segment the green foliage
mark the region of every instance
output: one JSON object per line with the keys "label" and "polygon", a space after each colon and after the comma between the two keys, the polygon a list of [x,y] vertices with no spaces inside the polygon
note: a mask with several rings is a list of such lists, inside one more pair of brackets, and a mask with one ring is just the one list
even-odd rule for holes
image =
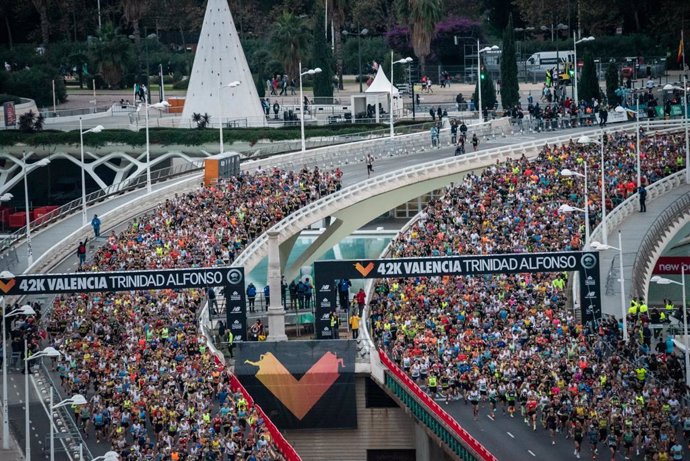
{"label": "green foliage", "polygon": [[[491,74],[485,67],[484,63],[482,61],[481,83],[482,109],[493,110],[497,102],[495,85],[491,76]],[[472,98],[476,108],[479,104],[477,97],[477,84],[475,87]]]}
{"label": "green foliage", "polygon": [[188,78],[175,82],[173,85],[173,89],[178,90],[184,90],[188,89],[189,82]]}
{"label": "green foliage", "polygon": [[5,103],[6,102],[13,102],[16,104],[20,104],[22,99],[18,97],[13,95],[4,94],[0,94],[0,105]]}
{"label": "green foliage", "polygon": [[136,62],[134,58],[134,46],[130,40],[125,36],[120,34],[118,30],[110,23],[105,23],[102,28],[98,38],[92,45],[90,51],[98,72],[108,88],[121,88],[125,86],[131,86],[129,79],[124,78],[127,70],[136,71]]}
{"label": "green foliage", "polygon": [[597,99],[601,99],[601,92],[596,72],[594,60],[591,53],[586,53],[584,59],[581,77],[578,81],[578,92],[579,100],[584,101],[590,101],[595,98]]}
{"label": "green foliage", "polygon": [[43,115],[41,114],[36,115],[32,110],[21,115],[19,118],[18,128],[20,132],[27,133],[33,133],[41,131],[43,129],[44,119]]}
{"label": "green foliage", "polygon": [[275,58],[280,60],[283,66],[282,72],[287,73],[290,79],[297,77],[298,62],[303,61],[306,56],[306,51],[309,34],[305,26],[305,22],[300,18],[285,10],[282,15],[274,22],[271,34],[271,44]]}
{"label": "green foliage", "polygon": [[[322,20],[316,20],[313,30],[311,64],[312,69],[318,67],[322,69],[322,72],[314,76],[313,87],[314,97],[329,98],[333,96],[333,86],[332,82],[333,78],[333,61],[329,44],[326,42],[324,25]],[[315,11],[314,16],[319,19],[323,17],[323,10],[318,7]]]}
{"label": "green foliage", "polygon": [[196,123],[197,125],[197,129],[201,130],[205,129],[208,125],[210,121],[211,116],[207,113],[202,114],[198,113],[193,113],[192,117],[192,121]]}
{"label": "green foliage", "polygon": [[502,57],[500,65],[501,73],[501,88],[500,90],[502,105],[505,109],[518,105],[520,97],[519,93],[518,74],[514,36],[512,14],[508,17],[508,23],[503,34],[502,53]]}
{"label": "green foliage", "polygon": [[[361,37],[362,73],[366,74],[370,72],[372,62],[382,63],[385,59],[386,55],[390,53],[390,48],[386,45],[384,37],[367,37]],[[343,45],[344,65],[343,73],[350,74],[357,74],[359,65],[358,58],[358,48],[357,37],[348,37]]]}
{"label": "green foliage", "polygon": [[[10,146],[20,143],[30,146],[79,145],[79,134],[78,130],[68,132],[45,130],[39,133],[24,133],[14,130],[0,131],[0,146]],[[197,146],[205,144],[218,144],[218,131],[209,129],[204,130],[188,129],[150,128],[150,144],[165,146],[177,145],[188,146]],[[300,127],[284,127],[275,129],[255,128],[229,128],[224,130],[224,139],[226,143],[239,142],[246,142],[253,144],[261,140],[279,141],[300,139]],[[85,137],[85,144],[91,147],[100,147],[110,144],[116,144],[134,146],[145,146],[145,131],[133,132],[129,130],[105,130],[99,133],[92,133]],[[339,124],[337,125],[305,127],[306,137],[324,137],[357,133],[375,129],[381,129],[385,125],[367,124]]]}
{"label": "green foliage", "polygon": [[59,74],[58,70],[53,67],[46,64],[36,65],[30,69],[23,69],[8,73],[6,78],[0,91],[6,93],[26,98],[35,99],[37,106],[45,106],[52,105],[52,81],[55,80],[55,85],[56,99],[58,103],[64,102],[67,98],[63,79]]}
{"label": "green foliage", "polygon": [[606,94],[609,104],[618,105],[620,102],[620,98],[616,94],[616,90],[619,86],[619,76],[618,68],[615,63],[609,63],[606,72]]}

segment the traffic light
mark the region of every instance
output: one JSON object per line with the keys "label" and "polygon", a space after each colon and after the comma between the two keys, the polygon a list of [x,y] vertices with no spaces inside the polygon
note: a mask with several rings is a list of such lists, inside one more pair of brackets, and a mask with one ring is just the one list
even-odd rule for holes
{"label": "traffic light", "polygon": [[571,78],[574,78],[575,71],[573,66],[569,64],[568,65],[568,73]]}
{"label": "traffic light", "polygon": [[480,69],[480,78],[481,80],[485,80],[486,78],[485,73],[485,69],[483,65]]}

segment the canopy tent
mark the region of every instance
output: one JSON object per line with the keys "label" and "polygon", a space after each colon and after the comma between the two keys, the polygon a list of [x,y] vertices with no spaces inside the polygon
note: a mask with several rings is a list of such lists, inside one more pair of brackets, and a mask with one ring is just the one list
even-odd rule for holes
{"label": "canopy tent", "polygon": [[[354,115],[369,112],[368,107],[372,105],[374,109],[373,113],[377,123],[381,121],[382,111],[386,114],[383,120],[389,118],[390,108],[390,103],[389,99],[391,91],[391,85],[390,81],[386,76],[383,70],[383,66],[379,66],[376,76],[371,84],[363,94],[357,94],[352,96],[352,108]],[[394,85],[392,90],[393,98],[393,111],[395,117],[401,117],[402,113],[402,100],[400,97],[399,91]]]}

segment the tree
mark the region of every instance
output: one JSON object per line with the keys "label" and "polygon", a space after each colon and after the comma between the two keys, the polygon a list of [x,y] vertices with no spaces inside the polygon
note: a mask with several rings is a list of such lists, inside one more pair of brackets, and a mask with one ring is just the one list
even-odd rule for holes
{"label": "tree", "polygon": [[606,76],[606,94],[609,104],[618,105],[620,101],[620,99],[616,93],[616,91],[619,87],[618,68],[615,63],[611,62],[607,67]]}
{"label": "tree", "polygon": [[342,31],[345,20],[348,16],[352,7],[350,0],[324,0],[328,6],[328,10],[333,22],[334,38],[334,46],[336,66],[336,73],[338,77],[338,86],[341,91],[343,88],[343,49]]}
{"label": "tree", "polygon": [[601,91],[599,85],[594,59],[590,53],[586,53],[584,59],[581,77],[578,82],[578,90],[579,100],[586,101],[590,101],[595,98],[600,100],[601,96]]}
{"label": "tree", "polygon": [[519,93],[518,74],[514,36],[512,14],[508,17],[508,22],[503,34],[502,51],[500,67],[501,73],[501,87],[500,91],[503,108],[507,109],[518,104],[520,97]]}
{"label": "tree", "polygon": [[[481,85],[482,105],[482,109],[493,110],[497,102],[495,85],[492,79],[491,74],[486,68],[482,61],[481,68]],[[477,97],[477,85],[475,85],[475,89],[472,98],[476,107],[479,107],[479,103]]]}
{"label": "tree", "polygon": [[118,33],[111,23],[105,23],[102,28],[99,39],[94,45],[91,51],[97,69],[106,84],[110,88],[120,88],[125,71],[132,63],[132,44],[128,38]]}
{"label": "tree", "polygon": [[408,15],[403,17],[407,17],[410,28],[412,40],[412,45],[415,55],[419,58],[420,68],[422,73],[426,73],[426,59],[431,52],[430,46],[434,35],[436,23],[441,20],[442,8],[442,0],[405,0],[400,4],[399,11],[399,15]]}
{"label": "tree", "polygon": [[44,46],[48,46],[49,40],[50,24],[48,16],[49,6],[49,0],[31,0],[34,6],[39,14],[40,18],[40,23],[42,43]]}
{"label": "tree", "polygon": [[324,12],[321,8],[317,7],[314,12],[315,22],[313,29],[313,38],[312,40],[313,46],[311,58],[311,67],[314,68],[318,67],[322,69],[322,72],[314,76],[313,91],[315,97],[328,98],[332,98],[333,94],[333,82],[332,59],[330,47],[326,42],[324,25],[322,20]]}
{"label": "tree", "polygon": [[271,36],[271,43],[275,57],[282,63],[284,72],[291,78],[298,76],[298,63],[305,57],[306,53],[307,34],[305,33],[304,26],[302,19],[286,11],[273,23],[273,30]]}

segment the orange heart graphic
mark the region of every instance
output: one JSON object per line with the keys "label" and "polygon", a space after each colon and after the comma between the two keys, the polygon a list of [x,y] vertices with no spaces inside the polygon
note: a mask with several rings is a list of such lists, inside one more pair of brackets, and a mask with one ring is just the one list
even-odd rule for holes
{"label": "orange heart graphic", "polygon": [[0,289],[3,293],[7,294],[14,286],[16,282],[15,283],[15,279],[11,279],[7,282],[2,281],[4,280],[0,280]]}
{"label": "orange heart graphic", "polygon": [[366,277],[371,271],[374,267],[374,263],[373,262],[369,262],[366,266],[362,266],[359,262],[355,264],[355,265],[356,270],[364,277]]}
{"label": "orange heart graphic", "polygon": [[245,363],[260,367],[255,377],[301,421],[339,377],[338,365],[344,366],[343,359],[338,359],[334,353],[326,352],[298,381],[272,353],[269,352],[260,356],[260,360],[256,363],[246,359]]}

